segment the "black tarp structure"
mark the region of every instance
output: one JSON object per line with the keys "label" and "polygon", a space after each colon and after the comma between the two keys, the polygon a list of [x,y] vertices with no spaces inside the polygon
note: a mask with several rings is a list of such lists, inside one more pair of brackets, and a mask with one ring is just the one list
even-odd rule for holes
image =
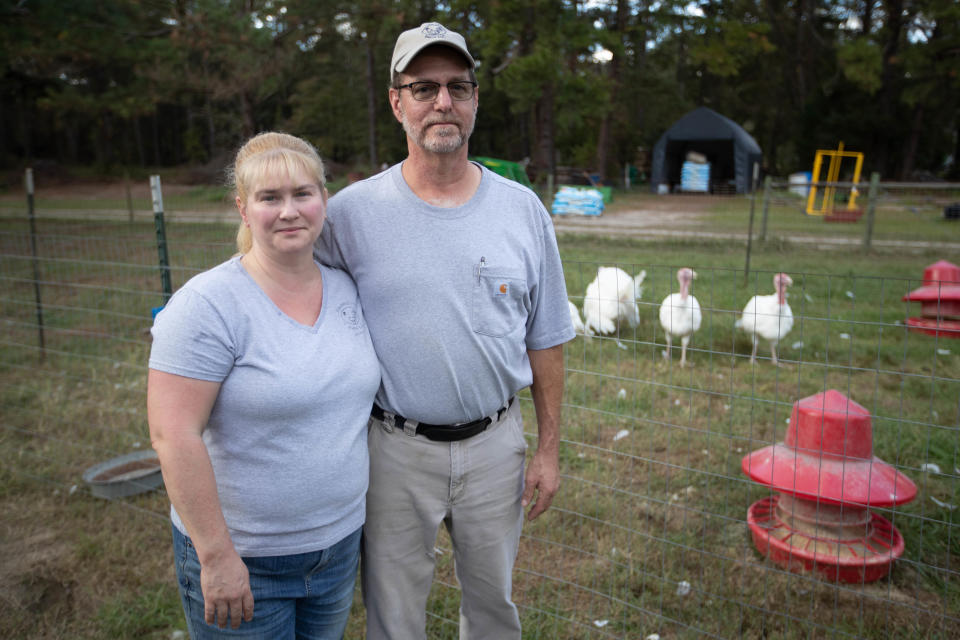
{"label": "black tarp structure", "polygon": [[661,184],[669,185],[669,190],[679,189],[682,167],[688,152],[694,151],[706,156],[710,166],[710,191],[714,193],[748,193],[752,187],[752,168],[754,163],[762,163],[762,153],[758,143],[740,125],[707,107],[700,107],[679,118],[659,139],[654,147],[652,156],[651,179],[652,189],[656,192]]}

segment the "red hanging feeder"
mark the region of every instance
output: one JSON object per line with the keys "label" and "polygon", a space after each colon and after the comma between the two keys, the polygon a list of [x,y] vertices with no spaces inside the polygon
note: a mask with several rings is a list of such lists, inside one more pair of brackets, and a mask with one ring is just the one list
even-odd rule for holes
{"label": "red hanging feeder", "polygon": [[867,507],[888,507],[913,501],[917,490],[913,482],[894,468],[873,455],[871,415],[864,408],[835,389],[795,401],[785,441],[748,454],[742,461],[742,470],[750,478],[780,493],[751,504],[747,517],[755,546],[772,560],[792,571],[816,571],[829,579],[850,583],[872,582],[887,574],[894,560],[902,555],[905,543],[899,532],[888,520],[869,511]]}
{"label": "red hanging feeder", "polygon": [[945,260],[941,260],[927,267],[924,271],[923,285],[904,296],[902,300],[921,302],[921,317],[911,317],[906,320],[907,326],[913,330],[941,337],[960,338],[960,267]]}

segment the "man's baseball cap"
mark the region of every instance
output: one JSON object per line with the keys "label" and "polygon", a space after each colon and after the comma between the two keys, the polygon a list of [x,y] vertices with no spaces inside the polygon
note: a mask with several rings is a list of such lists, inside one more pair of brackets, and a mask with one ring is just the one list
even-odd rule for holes
{"label": "man's baseball cap", "polygon": [[426,47],[436,45],[443,45],[451,47],[463,55],[471,69],[475,67],[475,62],[468,50],[463,36],[448,29],[436,22],[428,22],[400,34],[396,43],[392,58],[390,70],[392,76],[394,72],[403,72],[412,60]]}

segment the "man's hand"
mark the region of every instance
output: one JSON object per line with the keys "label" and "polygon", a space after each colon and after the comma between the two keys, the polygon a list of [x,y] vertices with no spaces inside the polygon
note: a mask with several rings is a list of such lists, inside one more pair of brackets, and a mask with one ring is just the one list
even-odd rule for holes
{"label": "man's hand", "polygon": [[527,350],[533,376],[533,381],[530,388],[537,418],[538,434],[537,450],[533,457],[525,475],[525,486],[522,498],[523,509],[537,497],[527,516],[532,521],[548,509],[559,487],[559,451],[560,439],[559,428],[564,379],[564,369],[562,344],[544,350]]}
{"label": "man's hand", "polygon": [[536,500],[527,515],[528,520],[534,520],[549,508],[555,495],[559,488],[560,481],[558,457],[556,453],[545,453],[538,449],[533,457],[525,475],[525,486],[522,498],[522,507],[526,508],[536,496]]}
{"label": "man's hand", "polygon": [[234,629],[239,628],[241,619],[247,622],[253,620],[254,599],[250,588],[248,571],[240,556],[233,552],[220,559],[201,566],[201,588],[204,601],[204,619],[210,625],[216,624],[221,628],[225,628],[229,616],[230,626]]}

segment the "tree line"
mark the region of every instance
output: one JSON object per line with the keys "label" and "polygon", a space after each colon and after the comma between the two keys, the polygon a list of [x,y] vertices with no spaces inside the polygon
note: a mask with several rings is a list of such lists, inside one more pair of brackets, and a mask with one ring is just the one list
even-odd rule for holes
{"label": "tree line", "polygon": [[367,170],[404,158],[405,140],[387,105],[388,68],[395,37],[404,29],[435,20],[464,35],[477,59],[481,106],[470,152],[514,160],[528,157],[533,177],[542,177],[562,166],[583,168],[602,177],[618,177],[625,163],[642,163],[661,134],[681,115],[698,106],[708,106],[742,125],[762,147],[766,172],[777,175],[809,169],[817,148],[835,148],[838,142],[866,156],[865,169],[891,179],[960,177],[960,4],[953,0],[453,0],[441,2],[412,0],[8,0],[0,10],[0,51],[4,68],[0,84],[0,165],[9,169],[44,160],[104,168],[222,165],[242,140],[259,131],[277,128],[306,137],[336,165]]}

